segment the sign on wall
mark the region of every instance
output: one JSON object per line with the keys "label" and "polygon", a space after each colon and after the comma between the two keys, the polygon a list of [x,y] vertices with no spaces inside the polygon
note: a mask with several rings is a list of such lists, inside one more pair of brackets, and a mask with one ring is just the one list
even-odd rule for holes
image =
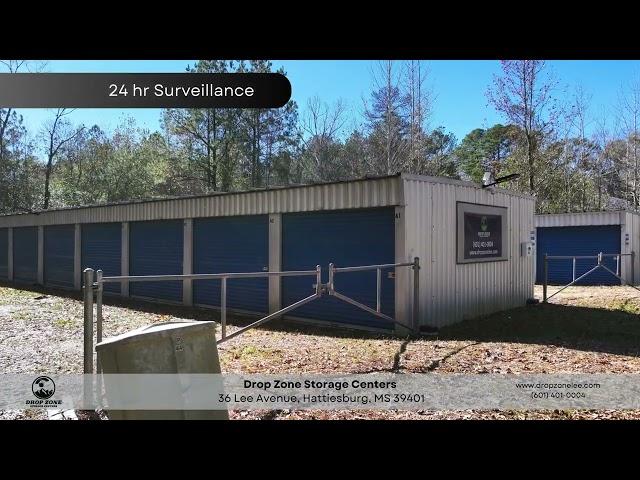
{"label": "sign on wall", "polygon": [[508,260],[508,219],[506,207],[498,207],[461,202],[457,202],[457,263],[470,263]]}

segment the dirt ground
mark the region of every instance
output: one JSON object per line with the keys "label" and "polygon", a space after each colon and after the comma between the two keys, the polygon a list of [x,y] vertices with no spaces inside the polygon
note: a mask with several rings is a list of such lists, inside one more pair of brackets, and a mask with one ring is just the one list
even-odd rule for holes
{"label": "dirt ground", "polygon": [[[281,324],[252,330],[220,346],[222,372],[247,373],[362,373],[382,372],[446,374],[451,373],[640,373],[640,293],[628,287],[572,287],[554,297],[549,305],[532,305],[464,322],[441,330],[438,336],[409,341],[391,336]],[[82,373],[82,303],[78,296],[65,293],[22,290],[0,285],[0,373]],[[231,418],[238,419],[552,419],[640,418],[640,411],[587,411],[583,410],[541,411],[285,411],[232,411]],[[104,336],[109,337],[149,324],[176,319],[216,320],[218,313],[208,310],[173,307],[112,299],[104,307]],[[0,411],[0,419],[46,419],[46,411]],[[536,296],[541,297],[541,288],[536,287]]]}

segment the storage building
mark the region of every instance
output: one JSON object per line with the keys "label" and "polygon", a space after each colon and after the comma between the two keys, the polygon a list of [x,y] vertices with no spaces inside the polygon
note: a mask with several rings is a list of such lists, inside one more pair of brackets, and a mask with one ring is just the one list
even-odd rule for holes
{"label": "storage building", "polygon": [[[612,256],[604,256],[604,264],[613,271],[618,273],[629,283],[634,275],[634,284],[640,280],[639,260],[638,256],[640,243],[640,216],[636,213],[625,211],[610,211],[606,212],[595,212],[534,215],[537,235],[536,258],[536,283],[544,283],[544,255],[555,256],[595,256],[599,253],[608,254],[626,254],[635,252],[633,269],[630,256],[621,256],[619,260]],[[548,283],[554,285],[566,285],[598,264],[596,259],[576,259],[575,268],[571,259],[549,259],[548,264]],[[580,285],[620,285],[620,279],[601,268],[576,283]]]}
{"label": "storage building", "polygon": [[[523,305],[533,294],[534,259],[529,241],[533,232],[534,198],[498,189],[491,191],[471,182],[403,174],[384,177],[188,197],[60,209],[0,217],[0,277],[12,282],[80,289],[83,268],[103,269],[105,276],[306,270],[321,264],[325,283],[330,261],[339,267],[410,262],[416,257],[420,258],[419,322],[422,327],[440,327],[468,318]],[[240,313],[264,314],[290,304],[313,293],[313,277],[229,279],[226,306]],[[111,294],[215,308],[220,306],[220,281],[183,281],[114,284],[105,286]],[[326,296],[291,312],[290,318],[319,323],[377,330],[390,330],[393,324],[334,297]],[[411,325],[413,298],[413,277],[410,268],[398,268],[382,275],[381,311],[405,325]],[[376,308],[376,270],[336,274],[336,290],[370,306]]]}

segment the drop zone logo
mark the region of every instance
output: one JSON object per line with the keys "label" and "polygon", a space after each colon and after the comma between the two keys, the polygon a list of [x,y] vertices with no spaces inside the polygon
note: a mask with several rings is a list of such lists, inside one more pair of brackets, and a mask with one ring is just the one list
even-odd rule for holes
{"label": "drop zone logo", "polygon": [[47,376],[39,376],[32,382],[32,392],[36,399],[37,400],[27,400],[26,405],[30,407],[54,407],[62,404],[62,400],[51,399],[55,393],[56,387],[53,379]]}

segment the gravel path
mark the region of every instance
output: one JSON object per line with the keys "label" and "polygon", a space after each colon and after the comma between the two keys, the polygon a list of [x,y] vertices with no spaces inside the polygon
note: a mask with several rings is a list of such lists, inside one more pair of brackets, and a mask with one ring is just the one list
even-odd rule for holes
{"label": "gravel path", "polygon": [[[588,339],[582,343],[557,341],[475,338],[462,329],[445,332],[440,337],[409,341],[388,336],[304,327],[281,326],[269,330],[255,329],[220,346],[220,355],[223,372],[246,373],[366,373],[380,372],[465,373],[640,373],[640,352],[601,348]],[[0,373],[82,373],[82,303],[78,297],[58,296],[0,286]],[[235,419],[334,419],[357,418],[407,419],[474,418],[510,419],[541,418],[640,418],[640,411],[477,411],[419,412],[362,410],[358,411],[233,411],[230,416]],[[216,313],[211,311],[122,302],[104,306],[104,336],[109,337],[149,324],[176,319],[215,319]],[[640,293],[626,287],[576,287],[553,298],[554,305],[590,307],[635,318],[640,310]],[[21,419],[46,418],[45,411],[0,411],[0,419]],[[481,326],[497,322],[515,322],[519,315],[508,312],[477,321]]]}

